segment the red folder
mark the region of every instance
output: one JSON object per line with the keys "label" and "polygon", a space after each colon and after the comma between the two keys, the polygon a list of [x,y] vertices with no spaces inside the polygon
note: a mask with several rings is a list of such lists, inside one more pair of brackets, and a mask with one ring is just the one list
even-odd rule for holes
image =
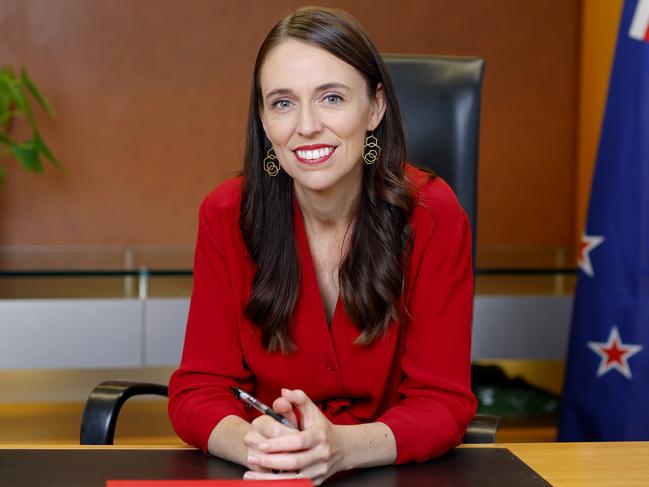
{"label": "red folder", "polygon": [[106,487],[245,487],[264,487],[313,487],[312,482],[308,479],[272,480],[250,480],[252,481],[238,479],[236,480],[224,479],[222,480],[106,480]]}

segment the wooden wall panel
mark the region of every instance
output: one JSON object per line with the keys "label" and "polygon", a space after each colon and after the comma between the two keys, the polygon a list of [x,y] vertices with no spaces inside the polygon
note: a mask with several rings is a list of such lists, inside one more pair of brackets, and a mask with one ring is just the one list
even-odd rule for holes
{"label": "wooden wall panel", "polygon": [[576,174],[575,235],[577,246],[580,242],[582,233],[585,229],[592,178],[597,156],[610,75],[623,4],[623,0],[591,0],[584,3],[582,15],[580,78],[578,156]]}
{"label": "wooden wall panel", "polygon": [[[43,244],[192,244],[195,234],[197,205],[209,189],[241,167],[250,73],[258,45],[274,22],[302,2],[293,1],[137,0],[0,0],[0,63],[25,64],[59,111],[57,121],[42,120],[45,136],[65,166],[65,174],[49,170],[45,177],[22,173],[13,163],[4,189],[0,190],[0,245]],[[481,55],[487,60],[482,123],[478,253],[487,265],[494,249],[572,246],[580,21],[580,0],[532,2],[509,0],[411,0],[400,2],[359,0],[321,3],[346,8],[362,22],[382,52]]]}

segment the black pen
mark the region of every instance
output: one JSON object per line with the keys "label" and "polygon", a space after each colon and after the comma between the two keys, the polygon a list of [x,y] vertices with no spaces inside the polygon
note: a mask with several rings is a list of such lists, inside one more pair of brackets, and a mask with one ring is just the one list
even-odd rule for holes
{"label": "black pen", "polygon": [[275,412],[273,409],[266,405],[250,394],[236,387],[230,387],[235,397],[263,414],[268,415],[284,425],[292,429],[296,429],[287,418]]}

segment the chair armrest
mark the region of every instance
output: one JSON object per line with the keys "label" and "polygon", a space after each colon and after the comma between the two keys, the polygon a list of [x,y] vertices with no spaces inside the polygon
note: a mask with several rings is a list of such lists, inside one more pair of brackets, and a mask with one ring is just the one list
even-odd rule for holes
{"label": "chair armrest", "polygon": [[127,381],[112,380],[103,382],[96,386],[90,394],[85,406],[82,418],[80,434],[80,445],[109,445],[113,444],[115,428],[119,412],[124,402],[132,396],[150,394],[168,396],[168,387],[160,384]]}
{"label": "chair armrest", "polygon": [[469,425],[463,438],[461,443],[496,443],[496,434],[501,418],[497,416],[481,415],[476,415]]}
{"label": "chair armrest", "polygon": [[[115,428],[120,409],[126,400],[133,396],[151,394],[168,397],[168,387],[160,384],[127,381],[112,380],[103,382],[96,386],[90,394],[85,406],[82,418],[80,434],[80,445],[113,445]],[[462,440],[462,443],[496,443],[496,434],[501,418],[497,416],[476,415],[469,425]]]}

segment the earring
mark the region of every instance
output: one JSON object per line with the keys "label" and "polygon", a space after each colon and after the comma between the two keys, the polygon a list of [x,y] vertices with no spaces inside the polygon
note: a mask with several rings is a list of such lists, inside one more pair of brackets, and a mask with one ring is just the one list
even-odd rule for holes
{"label": "earring", "polygon": [[372,132],[369,136],[367,136],[365,144],[363,148],[363,153],[362,157],[367,165],[373,165],[380,158],[381,149],[378,145],[378,141]]}
{"label": "earring", "polygon": [[280,169],[278,164],[275,162],[277,158],[273,148],[271,147],[268,151],[266,156],[263,161],[263,169],[269,176],[274,177],[278,174]]}

